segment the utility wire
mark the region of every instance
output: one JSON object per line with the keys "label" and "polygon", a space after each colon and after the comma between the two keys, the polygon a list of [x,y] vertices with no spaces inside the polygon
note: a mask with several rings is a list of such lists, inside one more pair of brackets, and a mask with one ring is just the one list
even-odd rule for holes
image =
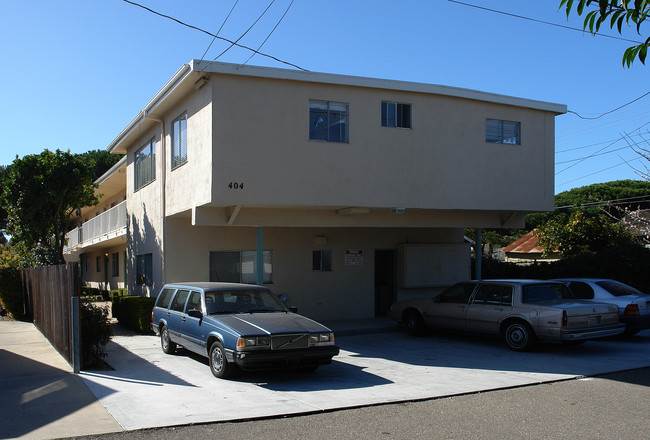
{"label": "utility wire", "polygon": [[207,53],[211,47],[214,42],[226,23],[237,5],[239,0],[236,0],[230,11],[222,23],[219,29],[216,33],[208,47],[205,51],[201,59],[204,59]]}
{"label": "utility wire", "polygon": [[127,3],[141,8],[161,17],[169,19],[189,28],[193,29],[224,41],[257,54],[274,60],[283,64],[288,65],[303,71],[309,71],[297,65],[280,59],[274,56],[265,53],[254,51],[256,50],[249,47],[232,41],[226,38],[222,37],[200,28],[181,21],[175,18],[158,12],[154,10],[130,0],[121,0]]}
{"label": "utility wire", "polygon": [[[284,13],[269,34],[260,45],[256,50],[259,51],[271,36],[280,24],[290,9],[294,2],[294,0],[291,0],[290,4],[289,4]],[[242,64],[245,65],[252,59],[255,54],[253,52],[248,59]]]}
{"label": "utility wire", "polygon": [[649,95],[650,95],[650,92],[646,92],[646,93],[635,99],[631,101],[616,108],[601,114],[601,115],[594,117],[585,117],[573,111],[567,109],[567,113],[569,113],[573,114],[582,119],[589,120],[595,120],[621,109],[633,103],[638,101],[643,98]]}
{"label": "utility wire", "polygon": [[232,44],[222,52],[216,57],[213,60],[213,62],[220,58],[222,56],[227,52],[241,40],[259,21],[266,13],[275,2],[277,0],[272,0],[266,8],[262,13],[248,29],[234,42],[230,43]]}
{"label": "utility wire", "polygon": [[[515,14],[505,12],[480,6],[462,2],[455,0],[448,0],[449,2],[486,11],[499,14],[543,24],[570,30],[577,31],[584,33],[584,29],[581,29],[555,23],[540,20]],[[642,42],[638,41],[610,35],[602,34],[594,34],[594,36],[599,36],[633,43],[638,44],[642,44]]]}

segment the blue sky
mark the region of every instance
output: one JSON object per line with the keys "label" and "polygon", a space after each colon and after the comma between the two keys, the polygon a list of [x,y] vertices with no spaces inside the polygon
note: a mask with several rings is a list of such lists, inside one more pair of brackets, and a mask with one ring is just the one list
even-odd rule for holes
{"label": "blue sky", "polygon": [[[239,42],[256,49],[290,8],[260,51],[312,71],[441,84],[563,104],[583,117],[595,117],[634,100],[650,91],[647,81],[650,69],[637,62],[629,70],[621,67],[622,52],[633,43],[583,33],[474,8],[445,0],[414,0],[410,1],[366,0],[275,0],[254,27]],[[120,0],[90,1],[86,0],[10,2],[2,0],[3,22],[0,28],[1,54],[0,165],[8,165],[17,157],[57,148],[77,153],[106,147],[165,83],[186,61],[203,57],[213,38]],[[583,120],[572,114],[556,117],[556,193],[593,183],[622,179],[638,179],[647,164],[626,142],[650,139],[650,95],[596,120]],[[139,0],[140,4],[215,34],[237,0]],[[558,8],[559,0],[526,1],[508,0],[466,0],[471,4],[560,25],[582,28],[582,18],[574,15],[568,19]],[[270,4],[272,0],[240,0],[218,35],[234,40],[240,37]],[[244,64],[251,52],[234,47],[217,60]],[[213,61],[229,44],[217,39],[204,57]],[[287,68],[285,64],[257,55],[248,64]],[[634,29],[625,29],[623,37],[641,41]],[[619,36],[606,28],[605,34]]]}

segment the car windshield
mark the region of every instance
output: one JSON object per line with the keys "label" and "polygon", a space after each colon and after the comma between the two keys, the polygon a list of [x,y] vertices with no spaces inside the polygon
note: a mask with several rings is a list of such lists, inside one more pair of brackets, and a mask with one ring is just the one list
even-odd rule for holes
{"label": "car windshield", "polygon": [[205,292],[205,298],[208,315],[217,314],[256,313],[261,313],[284,312],[288,311],[284,304],[271,292],[263,290],[221,290]]}
{"label": "car windshield", "polygon": [[532,284],[523,286],[523,291],[522,302],[527,303],[533,303],[552,300],[563,299],[575,299],[566,285],[559,283],[549,283],[547,284]]}
{"label": "car windshield", "polygon": [[610,280],[605,281],[599,281],[595,283],[604,289],[609,293],[615,296],[636,295],[644,294],[636,289],[632,287],[616,281]]}

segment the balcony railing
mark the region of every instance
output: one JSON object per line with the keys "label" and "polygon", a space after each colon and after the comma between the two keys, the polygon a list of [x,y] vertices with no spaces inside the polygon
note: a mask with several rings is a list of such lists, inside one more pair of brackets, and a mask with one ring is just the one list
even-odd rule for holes
{"label": "balcony railing", "polygon": [[68,253],[79,246],[83,247],[116,237],[126,233],[126,223],[127,219],[126,208],[126,200],[116,206],[85,222],[82,226],[70,231],[66,236],[67,240],[67,244],[64,249],[64,253]]}

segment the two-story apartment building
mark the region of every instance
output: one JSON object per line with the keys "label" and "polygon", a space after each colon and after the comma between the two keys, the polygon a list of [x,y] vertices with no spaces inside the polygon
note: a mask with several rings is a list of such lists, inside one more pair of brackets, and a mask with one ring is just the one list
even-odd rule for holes
{"label": "two-story apartment building", "polygon": [[353,319],[385,314],[394,299],[426,294],[459,280],[470,278],[470,250],[463,240],[463,228],[523,227],[525,213],[554,208],[554,117],[567,111],[562,105],[435,85],[199,61],[194,60],[183,66],[108,146],[109,152],[125,154],[126,238],[126,284],[132,294],[155,296],[163,283],[183,281],[236,281],[266,284],[306,315],[319,319]]}

